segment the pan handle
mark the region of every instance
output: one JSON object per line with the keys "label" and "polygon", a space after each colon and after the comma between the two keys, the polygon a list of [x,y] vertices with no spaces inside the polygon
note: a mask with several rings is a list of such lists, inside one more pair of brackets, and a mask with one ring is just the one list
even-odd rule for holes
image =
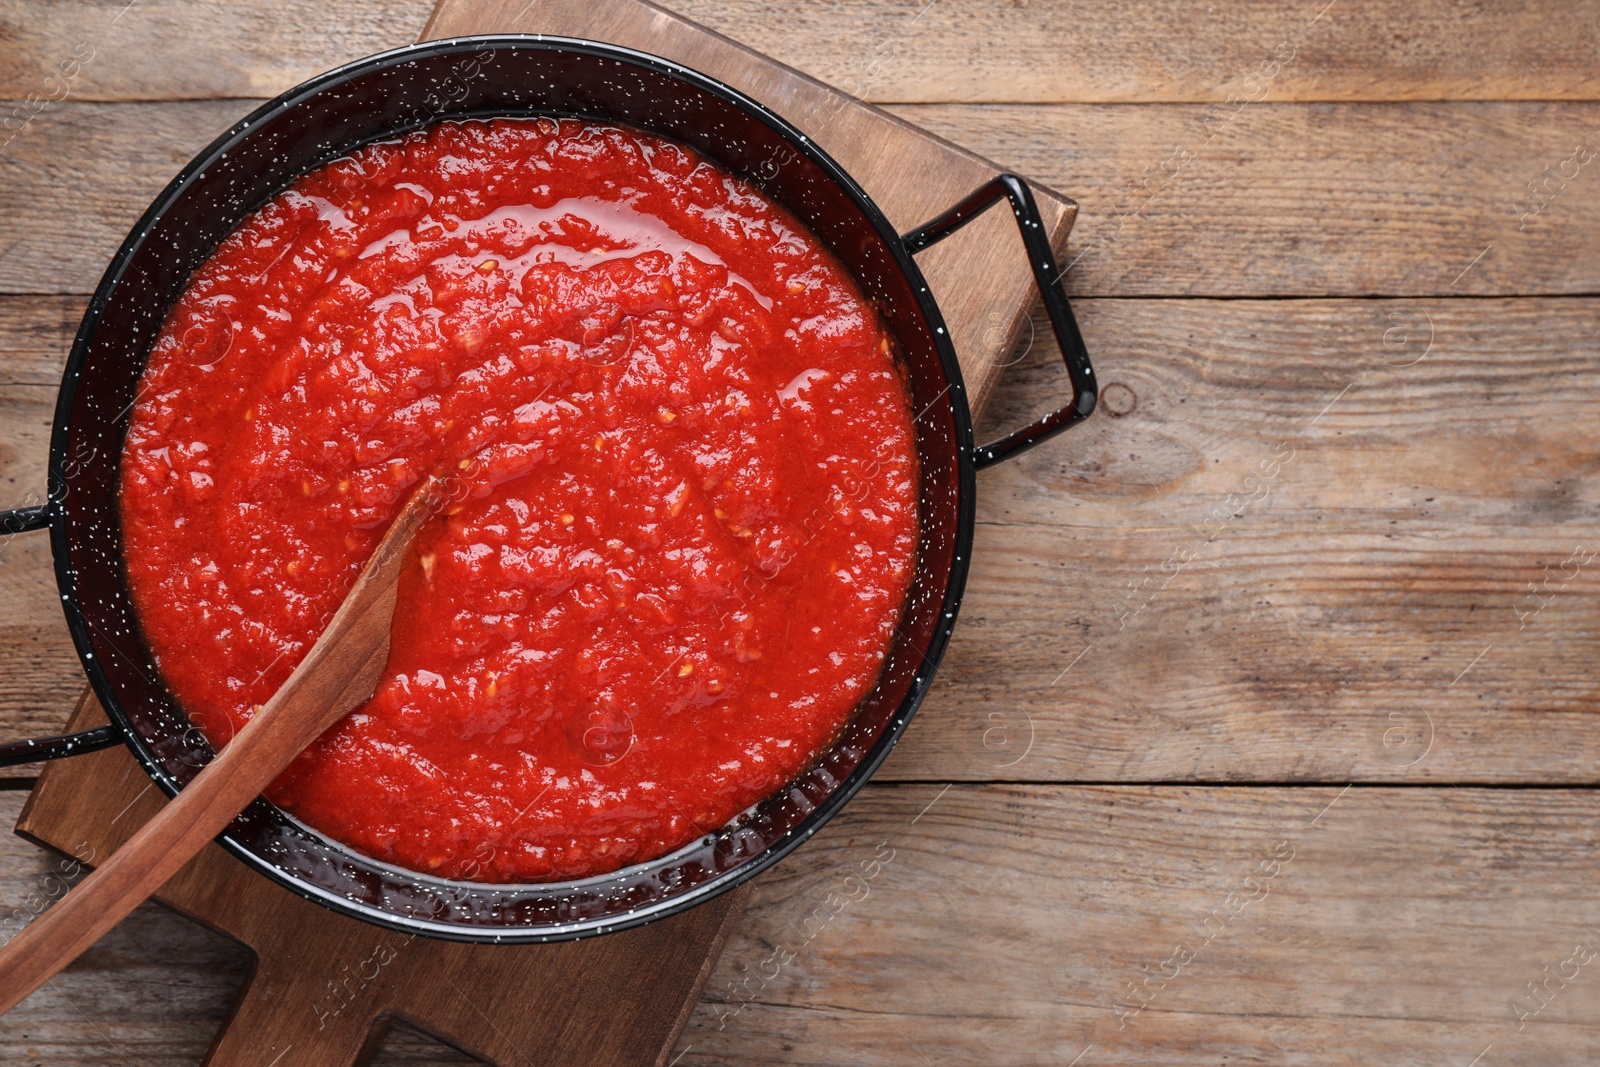
{"label": "pan handle", "polygon": [[0,535],[7,535],[41,529],[48,526],[50,517],[50,506],[46,504],[0,512]]}
{"label": "pan handle", "polygon": [[1090,361],[1065,292],[1036,202],[1027,184],[1015,174],[1001,173],[944,214],[901,238],[913,255],[947,237],[1002,198],[1009,199],[1026,250],[1037,287],[1068,372],[1073,392],[1071,403],[987,445],[975,447],[974,465],[981,469],[1037,445],[1091,415],[1097,401],[1097,387]]}
{"label": "pan handle", "polygon": [[[18,741],[0,744],[0,768],[64,757],[111,747],[122,743],[123,737],[115,726],[107,725],[67,735]],[[51,507],[46,504],[0,512],[0,536],[41,529],[49,525]]]}

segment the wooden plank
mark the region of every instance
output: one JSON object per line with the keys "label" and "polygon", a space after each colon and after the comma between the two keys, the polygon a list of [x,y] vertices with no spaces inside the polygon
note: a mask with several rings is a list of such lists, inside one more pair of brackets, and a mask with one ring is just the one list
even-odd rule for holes
{"label": "wooden plank", "polygon": [[[36,532],[0,539],[0,644],[0,739],[57,734],[81,687],[81,675],[55,592],[47,533]],[[43,503],[50,422],[64,358],[85,302],[81,297],[0,298],[0,509]],[[33,775],[35,768],[0,769],[0,779]]]}
{"label": "wooden plank", "polygon": [[[1600,621],[1600,562],[1561,569],[1579,543],[1599,547],[1593,443],[1570,429],[1600,423],[1600,302],[1589,298],[1521,301],[1080,301],[1080,319],[1104,385],[1104,417],[981,477],[973,575],[954,642],[921,715],[884,770],[890,777],[1051,781],[1182,779],[1361,781],[1596,782],[1600,739],[1592,679],[1592,641]],[[57,610],[45,538],[30,533],[0,557],[0,584],[12,609],[0,633],[0,737],[55,731],[77,694],[78,668]],[[1050,348],[1041,342],[1006,373],[987,418],[987,432],[1014,425],[1059,395],[1065,382]],[[44,387],[27,421],[0,423],[0,454],[27,454],[0,470],[16,487],[43,488]],[[0,298],[13,322],[54,322],[54,300]],[[16,359],[42,369],[67,341],[40,330]],[[1260,469],[1286,446],[1294,456],[1266,483]],[[1433,743],[1394,744],[1407,724]],[[1261,495],[1234,514],[1226,499]]]}
{"label": "wooden plank", "polygon": [[121,241],[152,199],[199,150],[261,102],[226,100],[148,105],[63,103],[40,114],[0,152],[0,217],[7,221],[0,239],[0,293],[91,293]]}
{"label": "wooden plank", "polygon": [[[1600,562],[1562,567],[1578,544],[1600,547],[1595,447],[1572,427],[1600,425],[1600,299],[1531,300],[1079,301],[1080,320],[1104,387],[1102,417],[981,477],[974,568],[957,633],[931,697],[883,773],[909,779],[1070,781],[1202,779],[1364,781],[1596,782],[1600,723],[1593,714],[1592,643],[1600,618]],[[55,731],[75,697],[78,671],[57,607],[43,534],[1,544],[0,580],[13,611],[0,627],[0,737]],[[1038,343],[1006,374],[991,406],[985,433],[1016,424],[1060,395],[1066,383],[1040,322]],[[68,341],[58,300],[0,298],[0,319],[17,324],[14,364],[42,377]],[[0,422],[0,456],[23,454],[0,469],[13,487],[43,488],[45,387],[0,388],[0,397],[33,396],[31,423]],[[1267,481],[1260,468],[1287,447],[1293,456]],[[1408,724],[1419,740],[1396,744]]]}
{"label": "wooden plank", "polygon": [[[55,592],[48,535],[41,531],[0,539],[0,602],[6,606],[0,618],[0,739],[56,735],[81,686],[81,675]],[[0,298],[0,508],[36,505],[44,500],[49,431],[61,361],[75,326],[73,308],[82,308],[80,298]],[[31,768],[0,769],[0,779],[32,775]]]}
{"label": "wooden plank", "polygon": [[48,389],[53,393],[59,384],[65,359],[88,299],[78,296],[40,296],[17,299],[0,297],[0,388],[10,391],[8,395],[23,396],[15,387],[37,386]]}
{"label": "wooden plank", "polygon": [[[43,503],[48,455],[50,423],[55,403],[56,388],[52,386],[0,383],[0,487],[0,507],[22,507]],[[26,534],[23,538],[0,541],[0,559],[9,551],[9,543],[23,544],[27,539]],[[3,365],[17,368],[15,374],[20,377],[28,372],[19,360],[16,364],[6,360]],[[8,302],[8,298],[0,297],[0,303]]]}
{"label": "wooden plank", "polygon": [[[61,293],[91,290],[130,225],[183,162],[250,109],[252,101],[209,101],[159,104],[66,104],[39,117],[0,160],[0,217],[16,220],[8,248],[0,249],[0,292]],[[659,51],[695,57],[697,64],[774,104],[806,128],[827,118],[823,147],[834,151],[903,233],[951,207],[998,172],[994,166],[972,154],[934,140],[870,108],[840,98],[713,39],[680,22],[672,42],[661,41]],[[1017,327],[1034,284],[1013,221],[1003,209],[990,212],[918,258],[961,355],[969,394],[976,408],[993,381],[996,361]],[[1072,203],[1043,189],[1035,190],[1048,235],[1063,248],[1074,217]],[[644,31],[621,18],[609,32],[623,41]],[[586,5],[577,4],[566,12],[574,27],[584,20]],[[65,238],[59,220],[69,219]],[[105,182],[89,178],[104,171]]]}
{"label": "wooden plank", "polygon": [[[1593,31],[1595,8],[1540,0],[1512,5],[1493,3],[1464,8],[1445,0],[1414,0],[1399,16],[1391,0],[1267,1],[1242,5],[1198,5],[1177,0],[1124,4],[1050,3],[1003,5],[974,0],[896,0],[850,0],[794,6],[781,1],[676,0],[671,6],[688,16],[860,96],[895,102],[1042,103],[1224,101],[1232,96],[1294,100],[1593,99],[1600,91],[1597,73],[1600,39]],[[1293,58],[1270,74],[1274,55]]]}
{"label": "wooden plank", "polygon": [[[1221,118],[1196,105],[983,108],[952,105],[893,108],[896,114],[1070,194],[1081,203],[1068,290],[1083,295],[1265,296],[1270,295],[1535,295],[1600,292],[1600,262],[1592,236],[1600,226],[1600,110],[1592,104],[1457,103],[1369,104],[1245,104]],[[1528,184],[1540,182],[1542,199],[1534,199]]]}
{"label": "wooden plank", "polygon": [[[1082,301],[1080,319],[1102,380],[1104,417],[983,477],[970,593],[942,677],[888,770],[897,776],[1048,780],[1220,779],[1595,782],[1600,759],[1592,662],[1600,615],[1599,452],[1575,427],[1600,425],[1600,307],[1592,299],[1475,301]],[[1035,351],[1010,370],[989,412],[991,424],[1010,425],[1061,384],[1052,356]]]}
{"label": "wooden plank", "polygon": [[[926,785],[874,791],[796,863],[759,885],[745,924],[728,951],[690,1028],[681,1064],[1069,1064],[1269,1063],[1303,1067],[1367,1063],[1466,1066],[1490,1044],[1494,1064],[1589,1064],[1600,1050],[1600,985],[1571,963],[1540,1014],[1520,1024],[1510,1005],[1565,962],[1580,943],[1596,951],[1600,898],[1593,876],[1597,797],[1587,792],[1297,790],[961,788]],[[863,864],[892,855],[869,882]]]}
{"label": "wooden plank", "polygon": [[[58,735],[83,683],[83,673],[71,642],[55,590],[48,535],[41,531],[0,540],[0,600],[5,606],[5,617],[0,622],[0,741]],[[32,777],[39,769],[35,766],[0,768],[0,780]]]}
{"label": "wooden plank", "polygon": [[9,44],[0,57],[0,96],[21,100],[31,93],[45,99],[126,100],[272,96],[334,66],[415,41],[432,8],[431,0],[293,0],[225,5],[197,4],[183,0],[140,0],[128,2],[4,0],[0,4],[0,34]]}
{"label": "wooden plank", "polygon": [[[1079,199],[1082,206],[1067,258],[1069,288],[1078,295],[1264,296],[1269,295],[1524,295],[1600,292],[1600,260],[1589,237],[1600,225],[1600,157],[1584,165],[1563,188],[1556,173],[1585,140],[1600,151],[1600,108],[1593,104],[1266,104],[1247,107],[1207,143],[1203,108],[1189,105],[1058,107],[903,107],[895,113]],[[41,115],[0,157],[0,217],[9,221],[0,243],[0,292],[89,292],[130,224],[184,161],[253,106],[249,100],[150,104],[63,104]],[[1162,163],[1187,148],[1197,154],[1173,176],[1154,182]],[[1532,216],[1527,183],[1550,180],[1545,208]],[[1016,241],[999,215],[994,240]]]}
{"label": "wooden plank", "polygon": [[[1563,966],[1579,944],[1598,950],[1600,800],[1590,791],[1099,787],[870,786],[830,827],[760,882],[680,1046],[678,1066],[781,1064],[1068,1063],[1092,1044],[1078,1065],[1229,1061],[1311,1067],[1364,1063],[1464,1067],[1491,1044],[1482,1064],[1590,1065],[1600,1053],[1600,987],[1589,964]],[[0,1022],[0,1064],[192,1065],[223,1012],[244,961],[223,940],[156,907],[145,907],[73,970]],[[0,917],[50,891],[49,866],[59,861],[13,838],[0,841]],[[411,1043],[387,1049],[380,1063],[463,1063]],[[1520,1024],[1512,1003],[1533,1010],[1527,982],[1543,983],[1547,967],[1570,978],[1551,981],[1543,1009]],[[0,817],[15,816],[17,793],[2,793]],[[1128,987],[1151,976],[1142,1004]],[[1167,964],[1182,943],[1194,958]],[[1119,1030],[1118,1010],[1138,1012]]]}
{"label": "wooden plank", "polygon": [[[1398,20],[1388,0],[1341,0],[1334,6],[1289,0],[1204,8],[1175,0],[1126,5],[1074,4],[997,5],[980,0],[828,0],[799,6],[777,0],[675,0],[671,9],[852,93],[876,101],[1006,102],[1225,101],[1230,94],[1288,100],[1591,99],[1600,94],[1595,5],[1542,1],[1458,6],[1445,0],[1417,0]],[[69,85],[74,98],[117,100],[271,95],[332,65],[413,40],[432,7],[428,0],[278,0],[273,4],[218,6],[171,0],[143,0],[123,14],[123,4],[76,0],[8,0],[0,6],[0,31],[10,44],[0,59],[0,96],[22,97],[58,83],[45,80],[84,43],[95,49],[92,60]],[[1262,76],[1282,43],[1291,46],[1294,58],[1268,79]]]}

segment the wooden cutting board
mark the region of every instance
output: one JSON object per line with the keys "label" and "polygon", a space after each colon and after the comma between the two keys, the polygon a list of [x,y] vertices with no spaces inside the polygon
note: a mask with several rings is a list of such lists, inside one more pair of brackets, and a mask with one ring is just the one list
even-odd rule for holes
{"label": "wooden cutting board", "polygon": [[[666,1063],[750,889],[742,889],[652,925],[583,942],[520,946],[467,945],[399,934],[334,913],[270,883],[213,844],[161,890],[162,903],[252,948],[257,963],[205,1062],[216,1067],[345,1067],[369,1061],[390,1022],[399,1019],[489,1063],[626,1067]],[[544,33],[617,43],[677,60],[745,91],[800,127],[851,172],[903,233],[938,215],[999,171],[993,164],[651,4],[628,0],[440,0],[423,39],[492,32]],[[918,258],[952,332],[975,411],[987,399],[1034,301],[1033,283],[1009,212],[999,207]],[[125,749],[118,748],[47,765],[18,821],[20,835],[85,861],[110,854],[166,802]],[[1036,187],[1041,210],[1058,253],[1063,251],[1076,209],[1069,199]],[[87,689],[67,728],[78,731],[107,721]],[[1063,401],[1041,397],[1040,411]]]}
{"label": "wooden cutting board", "polygon": [[[400,1020],[495,1065],[641,1065],[662,1063],[683,1027],[748,890],[741,889],[661,922],[591,940],[531,946],[469,945],[401,934],[336,913],[270,882],[213,843],[160,890],[159,902],[250,947],[257,958],[229,1020],[217,1037],[204,1063],[218,1067],[348,1067],[369,1061],[392,1020]],[[167,802],[126,749],[118,747],[47,765],[19,818],[18,833],[83,861],[111,854]],[[68,727],[83,730],[108,721],[97,702],[86,689]]]}

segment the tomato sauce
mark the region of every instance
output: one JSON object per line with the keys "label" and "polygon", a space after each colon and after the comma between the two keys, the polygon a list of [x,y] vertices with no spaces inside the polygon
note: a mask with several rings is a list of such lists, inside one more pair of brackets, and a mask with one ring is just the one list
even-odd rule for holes
{"label": "tomato sauce", "polygon": [[153,347],[131,418],[123,459],[121,503],[128,578],[147,641],[179,703],[214,743],[224,744],[286,678],[317,637],[408,495],[430,472],[449,475],[455,501],[421,531],[400,587],[389,663],[375,695],[300,756],[268,796],[304,822],[374,858],[442,876],[495,882],[567,880],[658,857],[723,824],[802,773],[832,741],[878,676],[908,588],[917,545],[916,465],[908,398],[885,326],[838,264],[783,208],[683,146],[630,130],[567,119],[452,122],[362,150],[302,178],[248,219],[195,274]]}

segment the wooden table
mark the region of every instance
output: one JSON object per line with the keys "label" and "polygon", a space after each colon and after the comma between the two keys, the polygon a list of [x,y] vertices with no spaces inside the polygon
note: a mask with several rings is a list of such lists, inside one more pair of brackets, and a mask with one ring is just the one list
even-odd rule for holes
{"label": "wooden table", "polygon": [[[1591,1064],[1600,1059],[1600,724],[1596,659],[1600,590],[1600,9],[1545,0],[1325,0],[1200,4],[679,0],[681,12],[1077,197],[1070,282],[1103,386],[1102,414],[1064,439],[984,475],[971,595],[936,691],[876,783],[818,838],[760,882],[685,1035],[677,1064]],[[266,96],[335,63],[416,38],[430,0],[252,0],[226,8],[184,0],[0,0],[0,359],[0,506],[21,506],[42,491],[49,418],[61,362],[88,291],[138,210],[195,150]],[[246,963],[232,943],[149,905],[0,1025],[0,1065],[197,1063]],[[51,732],[64,720],[81,678],[54,597],[43,536],[0,543],[0,737]],[[1064,384],[1042,330],[1005,379],[986,421],[1011,426]],[[8,836],[0,840],[0,917],[57,892],[53,859]],[[379,1053],[383,1064],[464,1063],[459,1055],[402,1032]],[[14,820],[30,771],[0,789],[0,819]],[[872,857],[893,856],[869,882],[844,879]]]}

